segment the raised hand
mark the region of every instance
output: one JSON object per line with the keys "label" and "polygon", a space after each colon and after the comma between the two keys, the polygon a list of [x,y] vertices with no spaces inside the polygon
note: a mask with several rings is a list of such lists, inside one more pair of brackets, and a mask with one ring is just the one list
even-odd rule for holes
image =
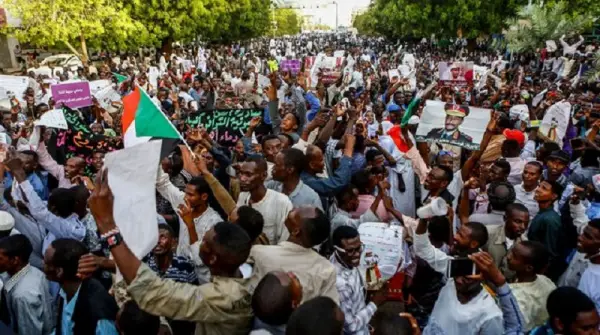
{"label": "raised hand", "polygon": [[88,206],[95,220],[98,230],[101,234],[109,231],[112,229],[116,228],[113,215],[114,197],[108,183],[108,172],[105,167],[103,171],[97,174],[95,182],[94,190],[91,194],[88,200]]}
{"label": "raised hand", "polygon": [[484,251],[469,255],[469,258],[474,262],[482,277],[488,280],[493,283],[497,287],[499,287],[506,283],[506,280],[504,276],[495,264],[493,259],[490,254]]}
{"label": "raised hand", "polygon": [[184,204],[180,204],[178,207],[178,213],[186,225],[193,225],[193,215],[191,207],[188,201],[186,200]]}
{"label": "raised hand", "polygon": [[255,129],[261,123],[262,119],[260,116],[256,116],[251,119],[249,124],[249,128]]}

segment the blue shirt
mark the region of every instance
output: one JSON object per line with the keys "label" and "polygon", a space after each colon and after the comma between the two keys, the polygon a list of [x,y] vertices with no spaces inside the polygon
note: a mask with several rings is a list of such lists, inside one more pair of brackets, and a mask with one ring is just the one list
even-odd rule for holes
{"label": "blue shirt", "polygon": [[[54,335],[72,335],[73,333],[74,322],[72,320],[73,315],[75,306],[77,301],[79,292],[81,284],[74,296],[67,303],[67,297],[65,292],[61,289],[59,292],[60,296],[64,299],[65,303],[63,309],[61,317],[62,329],[62,334],[56,334],[56,330],[51,333]],[[98,335],[118,335],[114,322],[106,319],[102,319],[98,321],[95,334]]]}
{"label": "blue shirt", "polygon": [[319,100],[313,93],[309,91],[305,96],[306,101],[308,102],[310,106],[310,110],[307,115],[307,119],[308,121],[312,121],[315,117],[320,109],[321,105],[321,104]]}
{"label": "blue shirt", "polygon": [[[27,179],[32,186],[34,190],[43,201],[47,201],[49,197],[49,194],[47,186],[47,181],[45,182],[41,176],[34,172],[27,176],[26,180]],[[10,173],[6,173],[5,180],[5,189],[8,189],[12,187],[13,179],[12,175]]]}
{"label": "blue shirt", "polygon": [[309,174],[304,171],[301,175],[301,180],[316,192],[318,193],[321,198],[324,210],[327,212],[329,208],[329,198],[334,196],[346,187],[351,182],[351,170],[352,158],[344,156],[339,161],[339,166],[335,171],[333,175],[328,178],[320,178],[314,175]]}

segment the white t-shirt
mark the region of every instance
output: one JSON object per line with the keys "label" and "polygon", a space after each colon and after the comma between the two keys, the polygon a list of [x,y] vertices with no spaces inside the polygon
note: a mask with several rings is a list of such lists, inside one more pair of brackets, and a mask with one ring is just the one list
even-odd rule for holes
{"label": "white t-shirt", "polygon": [[578,289],[584,293],[594,302],[596,308],[600,313],[600,265],[590,263],[589,265],[583,274],[579,283]]}
{"label": "white t-shirt", "polygon": [[287,196],[281,193],[268,189],[263,199],[256,203],[249,204],[250,200],[250,192],[241,192],[238,199],[237,206],[248,205],[258,211],[263,215],[264,223],[263,231],[269,240],[271,245],[277,245],[279,242],[287,240],[289,233],[285,225],[285,221],[289,213],[293,209],[293,205]]}

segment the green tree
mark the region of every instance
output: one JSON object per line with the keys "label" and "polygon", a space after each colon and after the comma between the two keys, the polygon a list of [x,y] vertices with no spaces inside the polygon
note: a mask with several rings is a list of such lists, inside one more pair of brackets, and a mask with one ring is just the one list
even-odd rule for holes
{"label": "green tree", "polygon": [[271,35],[276,36],[290,35],[294,35],[300,33],[302,24],[302,19],[294,9],[285,8],[277,9],[276,7],[274,14],[274,25],[271,31]]}
{"label": "green tree", "polygon": [[226,0],[179,0],[175,1],[159,0],[122,0],[125,7],[133,19],[141,21],[149,32],[146,43],[154,45],[160,46],[166,51],[170,52],[172,43],[176,41],[188,42],[195,39],[201,32],[212,32],[217,23],[219,18],[225,15],[229,7]]}
{"label": "green tree", "polygon": [[360,35],[365,35],[370,36],[379,35],[375,27],[375,19],[372,10],[368,10],[355,16],[352,22],[352,26],[357,29]]}
{"label": "green tree", "polygon": [[270,28],[270,19],[271,15],[270,6],[270,0],[238,0],[226,3],[226,10],[220,13],[216,24],[209,31],[203,32],[203,36],[213,41],[228,42],[247,39],[257,37],[266,33]]}
{"label": "green tree", "polygon": [[358,18],[357,25],[372,33],[376,32],[389,38],[428,37],[433,34],[439,37],[454,37],[460,34],[464,37],[473,38],[483,33],[496,33],[501,31],[505,18],[514,15],[521,4],[525,4],[528,0],[459,0],[455,1],[429,0],[418,1],[414,0],[374,0],[367,12]]}
{"label": "green tree", "polygon": [[3,33],[14,34],[19,41],[27,42],[39,47],[56,46],[65,46],[85,61],[88,59],[87,44],[103,45],[109,48],[123,48],[133,43],[140,42],[142,37],[147,35],[144,25],[140,22],[133,20],[118,2],[107,0],[4,0],[4,5],[10,13],[21,20],[21,27],[6,27],[2,28]]}
{"label": "green tree", "polygon": [[516,52],[531,52],[544,47],[546,41],[551,40],[558,41],[563,34],[568,36],[579,34],[591,27],[594,21],[592,14],[588,13],[579,14],[568,11],[568,2],[555,2],[552,6],[536,5],[522,7],[515,18],[509,19],[506,23],[509,27],[506,34],[505,34],[509,50]]}

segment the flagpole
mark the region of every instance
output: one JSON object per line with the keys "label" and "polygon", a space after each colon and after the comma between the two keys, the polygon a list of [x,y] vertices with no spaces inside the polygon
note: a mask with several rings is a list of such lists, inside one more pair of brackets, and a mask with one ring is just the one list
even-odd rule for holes
{"label": "flagpole", "polygon": [[168,118],[162,111],[162,108],[156,104],[154,100],[150,98],[146,91],[142,88],[136,83],[135,84],[135,85],[140,91],[143,94],[157,107],[160,112],[160,113],[165,119],[168,123],[178,135],[193,157],[195,158],[196,156],[192,149],[184,138],[181,134]]}

